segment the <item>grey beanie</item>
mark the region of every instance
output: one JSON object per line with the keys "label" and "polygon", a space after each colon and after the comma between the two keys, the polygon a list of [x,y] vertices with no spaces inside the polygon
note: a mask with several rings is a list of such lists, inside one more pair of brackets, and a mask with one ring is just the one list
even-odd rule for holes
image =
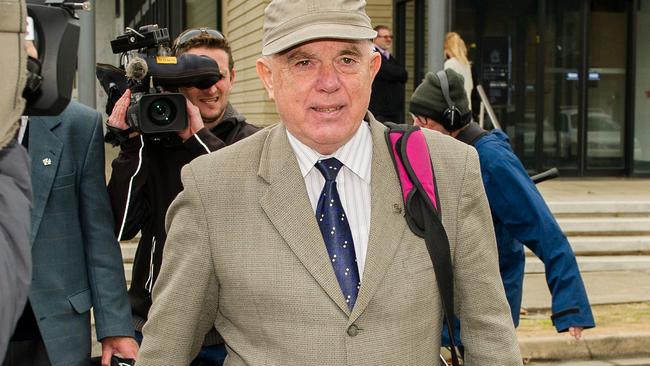
{"label": "grey beanie", "polygon": [[[436,73],[428,72],[423,81],[416,89],[411,97],[410,106],[410,112],[416,115],[422,116],[430,118],[439,123],[444,124],[443,112],[448,108],[448,104],[443,95],[441,88],[440,81]],[[464,87],[464,80],[463,76],[451,69],[446,69],[445,71],[449,84],[449,96],[451,100],[461,113],[463,122],[468,121],[471,116],[468,104],[468,99]],[[458,128],[463,126],[467,123],[461,123]]]}

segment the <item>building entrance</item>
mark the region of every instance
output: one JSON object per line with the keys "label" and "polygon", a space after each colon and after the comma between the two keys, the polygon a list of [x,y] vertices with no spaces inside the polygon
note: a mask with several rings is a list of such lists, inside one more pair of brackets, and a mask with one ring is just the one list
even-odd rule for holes
{"label": "building entrance", "polygon": [[607,176],[628,174],[640,144],[635,144],[631,122],[633,115],[630,111],[633,105],[627,96],[633,81],[628,73],[635,0],[526,0],[515,2],[504,0],[459,0],[454,3],[451,29],[460,33],[470,47],[470,58],[473,63],[474,83],[483,85],[504,128],[512,140],[515,150],[529,171],[534,172],[557,166],[565,176]]}

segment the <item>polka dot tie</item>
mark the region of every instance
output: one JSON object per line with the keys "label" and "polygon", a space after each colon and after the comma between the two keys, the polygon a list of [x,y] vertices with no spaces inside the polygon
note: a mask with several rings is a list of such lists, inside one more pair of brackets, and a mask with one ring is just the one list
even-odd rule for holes
{"label": "polka dot tie", "polygon": [[351,310],[354,306],[360,285],[360,280],[351,230],[338,193],[335,179],[344,164],[335,158],[330,158],[316,162],[316,167],[322,174],[326,180],[325,184],[320,197],[316,211],[316,218],[323,236],[330,260],[347,304]]}

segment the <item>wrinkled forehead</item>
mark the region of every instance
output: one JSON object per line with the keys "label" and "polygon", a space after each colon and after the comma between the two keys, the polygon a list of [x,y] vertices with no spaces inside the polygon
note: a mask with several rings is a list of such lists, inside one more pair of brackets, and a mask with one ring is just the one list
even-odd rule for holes
{"label": "wrinkled forehead", "polygon": [[373,49],[371,40],[352,40],[330,39],[320,39],[308,41],[300,44],[272,56],[282,60],[291,60],[297,58],[301,58],[305,56],[310,56],[316,58],[335,55],[355,55],[359,57],[371,56]]}

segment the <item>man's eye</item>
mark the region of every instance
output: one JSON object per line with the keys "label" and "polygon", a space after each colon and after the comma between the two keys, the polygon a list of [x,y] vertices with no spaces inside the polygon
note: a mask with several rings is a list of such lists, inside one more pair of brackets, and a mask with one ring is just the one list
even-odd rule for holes
{"label": "man's eye", "polygon": [[342,60],[343,63],[349,65],[354,63],[355,61],[355,60],[349,57],[343,57]]}
{"label": "man's eye", "polygon": [[309,66],[310,64],[310,60],[301,60],[296,63],[297,66]]}

